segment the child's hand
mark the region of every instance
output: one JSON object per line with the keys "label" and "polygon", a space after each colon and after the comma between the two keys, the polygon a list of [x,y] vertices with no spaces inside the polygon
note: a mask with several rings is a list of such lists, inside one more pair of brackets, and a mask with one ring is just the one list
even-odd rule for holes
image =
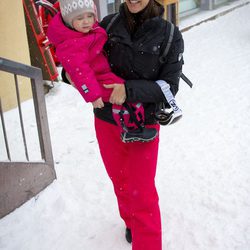
{"label": "child's hand", "polygon": [[96,108],[100,108],[104,107],[104,104],[101,97],[99,98],[93,102],[92,103],[93,107]]}

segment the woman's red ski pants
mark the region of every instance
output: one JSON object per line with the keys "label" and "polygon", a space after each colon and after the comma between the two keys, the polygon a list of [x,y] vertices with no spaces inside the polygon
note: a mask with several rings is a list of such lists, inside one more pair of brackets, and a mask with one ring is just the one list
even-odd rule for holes
{"label": "woman's red ski pants", "polygon": [[[108,174],[113,184],[115,193],[118,201],[119,212],[127,227],[131,229],[132,235],[132,250],[162,250],[161,227],[161,222],[157,191],[155,185],[155,178],[158,152],[159,137],[150,142],[143,142],[123,143],[120,138],[120,131],[118,127],[95,117],[95,124],[96,134],[99,145],[101,155]],[[159,132],[159,125],[151,125],[147,127],[155,127]]]}

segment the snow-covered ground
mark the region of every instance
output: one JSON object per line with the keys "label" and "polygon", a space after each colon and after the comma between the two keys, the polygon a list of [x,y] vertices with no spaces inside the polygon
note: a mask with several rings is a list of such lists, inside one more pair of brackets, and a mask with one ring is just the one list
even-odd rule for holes
{"label": "snow-covered ground", "polygon": [[[184,33],[185,45],[185,60],[184,73],[195,83],[192,90],[185,83],[181,83],[178,99],[178,104],[183,108],[184,118],[174,126],[161,128],[160,153],[156,180],[159,193],[163,228],[163,250],[250,250],[250,172],[249,168],[250,158],[250,44],[250,4],[249,4],[215,20],[204,23]],[[90,105],[85,104],[74,88],[60,82],[46,96],[47,107],[57,178],[47,189],[7,216],[0,220],[0,250],[127,250],[132,248],[124,239],[124,226],[118,215],[118,211],[111,184],[105,172],[99,154],[93,126],[93,117]],[[5,113],[14,131],[15,121],[10,120],[16,110]],[[29,110],[32,104],[29,100],[23,108]],[[30,129],[34,126],[31,120]]]}

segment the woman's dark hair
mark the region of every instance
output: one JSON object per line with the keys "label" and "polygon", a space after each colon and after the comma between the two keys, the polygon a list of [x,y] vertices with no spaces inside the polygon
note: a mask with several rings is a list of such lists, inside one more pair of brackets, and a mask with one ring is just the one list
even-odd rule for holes
{"label": "woman's dark hair", "polygon": [[128,28],[131,33],[134,33],[137,28],[146,20],[154,17],[159,16],[162,14],[162,5],[161,5],[157,2],[154,0],[150,0],[147,6],[141,11],[135,14],[130,12],[126,4],[124,4],[125,6],[125,13],[127,18],[127,22]]}

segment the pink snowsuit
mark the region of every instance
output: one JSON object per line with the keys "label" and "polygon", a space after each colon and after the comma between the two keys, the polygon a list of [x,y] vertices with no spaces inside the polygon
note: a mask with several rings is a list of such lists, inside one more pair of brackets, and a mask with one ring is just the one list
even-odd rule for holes
{"label": "pink snowsuit", "polygon": [[106,57],[103,55],[103,47],[107,39],[107,35],[105,30],[99,26],[97,22],[94,25],[93,29],[88,33],[81,33],[69,28],[64,24],[60,12],[50,21],[47,34],[50,41],[56,48],[56,55],[64,68],[71,78],[75,86],[83,97],[86,102],[92,102],[96,100],[101,96],[104,102],[108,102],[112,90],[104,88],[102,84],[124,83],[124,80],[112,73]]}

